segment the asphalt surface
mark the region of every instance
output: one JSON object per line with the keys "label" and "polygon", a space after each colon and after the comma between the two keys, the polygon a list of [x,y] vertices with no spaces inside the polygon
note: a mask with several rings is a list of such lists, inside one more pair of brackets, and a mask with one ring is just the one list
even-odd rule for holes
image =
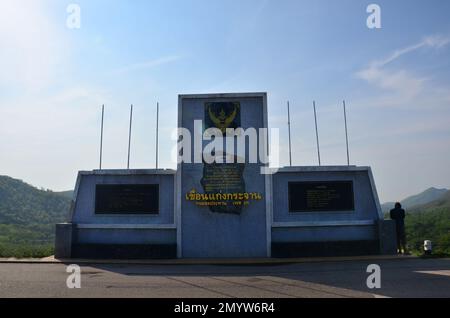
{"label": "asphalt surface", "polygon": [[[69,275],[66,271],[67,264],[44,264],[0,263],[0,297],[164,297],[177,298],[232,297],[247,298],[327,297],[450,297],[450,259],[403,259],[399,260],[375,260],[290,264],[246,265],[134,265],[119,264],[81,265],[81,289],[67,289],[66,281]],[[366,272],[368,264],[378,264],[381,269],[381,289],[369,289],[366,284],[367,277],[371,274]]]}

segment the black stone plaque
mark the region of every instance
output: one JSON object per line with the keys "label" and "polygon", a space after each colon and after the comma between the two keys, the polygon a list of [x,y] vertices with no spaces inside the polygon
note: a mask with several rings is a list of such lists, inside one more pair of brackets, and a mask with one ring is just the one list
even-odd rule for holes
{"label": "black stone plaque", "polygon": [[354,204],[353,181],[325,181],[323,182],[291,182],[288,184],[289,190],[289,212],[321,212],[344,211],[354,211]]}
{"label": "black stone plaque", "polygon": [[159,184],[137,184],[127,185],[123,184],[107,185],[96,185],[95,210],[95,214],[159,214]]}

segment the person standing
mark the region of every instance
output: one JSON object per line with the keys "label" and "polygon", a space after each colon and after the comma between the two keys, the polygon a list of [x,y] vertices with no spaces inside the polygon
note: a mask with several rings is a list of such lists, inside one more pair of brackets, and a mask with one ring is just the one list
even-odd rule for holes
{"label": "person standing", "polygon": [[406,246],[406,241],[405,226],[404,221],[406,213],[399,202],[397,202],[394,209],[390,210],[390,218],[395,221],[396,225],[397,248],[397,251],[400,255],[401,253],[405,254],[407,253]]}

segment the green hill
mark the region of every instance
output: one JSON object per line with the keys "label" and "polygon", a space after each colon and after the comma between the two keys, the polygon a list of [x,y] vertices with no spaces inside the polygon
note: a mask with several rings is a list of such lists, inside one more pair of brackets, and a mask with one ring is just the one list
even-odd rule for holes
{"label": "green hill", "polygon": [[440,198],[431,202],[417,206],[408,211],[405,223],[406,225],[408,244],[412,250],[418,253],[421,253],[423,249],[423,240],[431,240],[433,243],[433,248],[434,254],[446,255],[450,255],[450,191],[446,191]]}
{"label": "green hill", "polygon": [[432,187],[419,194],[411,196],[403,200],[402,203],[406,208],[411,208],[416,206],[425,204],[430,203],[443,197],[448,191],[447,189],[439,189]]}
{"label": "green hill", "polygon": [[20,257],[43,256],[52,252],[54,237],[54,224],[66,221],[70,203],[69,192],[58,193],[47,190],[40,190],[19,180],[4,176],[0,176],[0,257],[6,257],[13,256]]}
{"label": "green hill", "polygon": [[[449,190],[445,189],[439,189],[432,187],[420,193],[406,198],[401,201],[400,202],[405,209],[410,209],[420,205],[427,204],[439,199],[445,195]],[[390,211],[394,206],[395,202],[387,202],[382,204],[382,209],[385,213]]]}

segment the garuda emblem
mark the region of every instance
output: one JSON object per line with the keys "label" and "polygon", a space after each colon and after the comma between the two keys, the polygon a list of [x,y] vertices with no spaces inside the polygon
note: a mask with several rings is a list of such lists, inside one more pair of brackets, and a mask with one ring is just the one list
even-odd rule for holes
{"label": "garuda emblem", "polygon": [[216,128],[220,129],[224,134],[227,128],[233,128],[235,129],[240,127],[240,102],[212,102],[210,103],[206,103],[205,108],[205,123],[206,129],[211,128]]}

